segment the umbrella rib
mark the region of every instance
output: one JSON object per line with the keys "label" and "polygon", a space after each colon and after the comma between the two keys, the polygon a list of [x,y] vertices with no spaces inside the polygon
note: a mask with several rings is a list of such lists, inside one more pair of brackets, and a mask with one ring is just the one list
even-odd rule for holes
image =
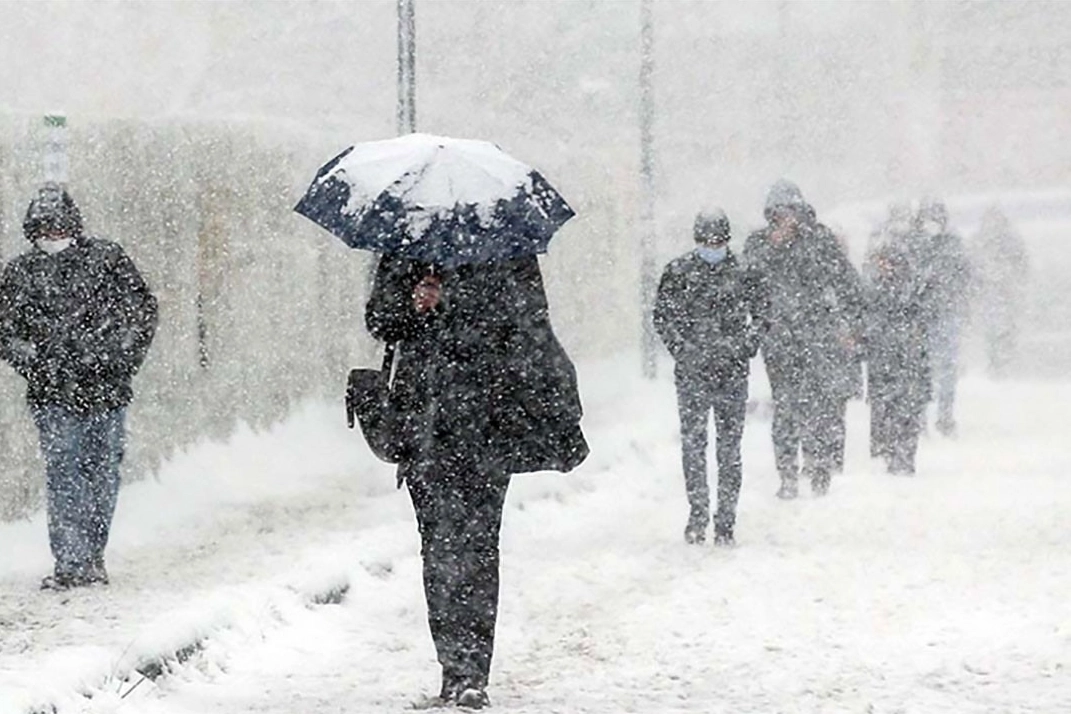
{"label": "umbrella rib", "polygon": [[404,199],[406,195],[416,187],[427,172],[431,165],[431,161],[427,161],[419,165],[419,170],[414,173],[410,170],[406,171],[387,187],[386,191],[395,186],[399,186],[407,177],[414,176],[413,180],[408,187],[401,191],[397,196],[399,200]]}
{"label": "umbrella rib", "polygon": [[[455,158],[463,161],[466,166],[479,171],[493,181],[499,184],[505,184],[507,181],[476,161],[472,155],[462,150],[451,153]],[[519,161],[515,162],[525,169],[525,173],[514,183],[510,187],[516,190],[522,186],[525,178],[530,175],[532,169]],[[430,161],[423,166],[418,179],[422,177],[426,169],[431,165]],[[454,180],[448,175],[448,179],[451,189],[451,193],[453,196]],[[438,152],[446,150],[446,146],[439,146]],[[504,157],[516,161],[509,156],[503,152]],[[410,188],[416,187],[416,181]],[[505,198],[504,195],[497,198]],[[455,201],[455,206],[459,202]]]}
{"label": "umbrella rib", "polygon": [[[499,182],[505,183],[505,181],[500,177],[496,175],[490,170],[473,160],[471,156],[462,155],[461,157],[467,162],[467,164],[477,169],[492,179]],[[527,170],[524,176],[527,177],[531,172],[530,167],[524,166]],[[513,188],[519,188],[522,184],[518,183],[513,186]]]}

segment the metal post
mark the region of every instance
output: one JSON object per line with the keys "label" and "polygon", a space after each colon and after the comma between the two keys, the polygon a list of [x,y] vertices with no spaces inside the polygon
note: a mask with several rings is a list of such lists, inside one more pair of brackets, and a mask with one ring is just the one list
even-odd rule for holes
{"label": "metal post", "polygon": [[653,136],[654,104],[652,80],[654,66],[653,53],[654,38],[651,0],[641,0],[641,45],[640,90],[640,144],[641,154],[640,169],[641,177],[640,248],[642,329],[641,342],[642,375],[650,380],[656,376],[656,339],[653,321],[653,311],[656,286],[655,277],[654,253],[656,240]]}
{"label": "metal post", "polygon": [[[415,93],[415,0],[397,0],[397,105],[396,116],[397,132],[399,136],[416,132]],[[372,260],[369,265],[365,280],[365,295],[370,296],[373,289],[378,260]]]}
{"label": "metal post", "polygon": [[399,135],[416,132],[415,93],[415,15],[414,0],[397,0],[398,20],[398,81],[397,130]]}

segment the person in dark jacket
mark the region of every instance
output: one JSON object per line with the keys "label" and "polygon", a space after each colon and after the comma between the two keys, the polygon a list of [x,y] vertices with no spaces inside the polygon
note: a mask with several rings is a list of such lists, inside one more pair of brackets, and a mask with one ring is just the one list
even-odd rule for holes
{"label": "person in dark jacket", "polygon": [[931,368],[934,394],[937,405],[936,429],[943,435],[950,436],[955,433],[954,403],[958,378],[960,336],[968,314],[971,271],[962,239],[950,230],[948,212],[944,204],[936,199],[926,199],[921,202],[918,218],[918,231],[928,239],[927,265],[923,268],[930,278],[933,323],[929,331]]}
{"label": "person in dark jacket", "polygon": [[909,254],[902,245],[890,244],[878,247],[871,259],[873,266],[868,292],[867,335],[867,395],[871,410],[871,454],[885,460],[889,473],[913,476],[923,414],[931,393],[928,331],[934,322],[932,311],[934,305],[927,279],[918,274]]}
{"label": "person in dark jacket", "polygon": [[776,464],[781,480],[778,497],[788,499],[798,496],[799,456],[802,451],[804,461],[802,471],[809,478],[815,495],[827,493],[838,447],[837,420],[840,406],[851,388],[850,381],[844,378],[844,368],[861,337],[864,302],[858,275],[839,246],[833,233],[818,221],[796,185],[781,179],[769,190],[764,213],[769,226],[750,235],[744,249],[744,263],[763,275],[769,291],[769,332],[763,341],[762,351],[774,401],[773,436]]}
{"label": "person in dark jacket", "polygon": [[985,343],[988,368],[991,375],[997,377],[1007,376],[1017,353],[1022,319],[1024,314],[1029,275],[1029,260],[1024,240],[999,207],[993,206],[985,211],[971,245],[974,290],[977,294],[979,316]]}
{"label": "person in dark jacket", "polygon": [[713,518],[716,544],[731,545],[742,478],[741,446],[748,392],[749,360],[756,355],[765,325],[761,276],[742,267],[729,249],[730,223],[723,210],[697,214],[694,225],[695,249],[669,263],[663,272],[657,292],[654,314],[655,329],[675,361],[675,381],[680,419],[683,469],[690,513],[685,530],[686,543],[704,543],[711,516],[707,468],[708,424],[712,410],[716,429],[718,474],[717,509]]}
{"label": "person in dark jacket", "polygon": [[133,396],[131,381],[145,357],[157,325],[157,302],[128,255],[117,244],[85,235],[78,207],[63,187],[46,183],[30,203],[22,226],[33,247],[7,265],[0,280],[0,354],[27,382],[27,399],[46,462],[47,511],[51,549],[55,560],[54,574],[44,579],[41,587],[59,589],[108,581],[104,558],[119,487],[119,468],[123,453],[125,411]]}
{"label": "person in dark jacket", "polygon": [[579,425],[582,413],[574,368],[552,331],[540,270],[536,257],[446,269],[396,256],[381,257],[366,312],[366,326],[376,339],[397,345],[398,355],[392,391],[401,418],[398,438],[405,444],[398,474],[409,490],[421,536],[424,584],[429,623],[443,677],[438,703],[480,708],[489,704],[486,692],[492,656],[499,587],[499,537],[503,508],[511,474],[544,470],[571,471],[589,452]]}

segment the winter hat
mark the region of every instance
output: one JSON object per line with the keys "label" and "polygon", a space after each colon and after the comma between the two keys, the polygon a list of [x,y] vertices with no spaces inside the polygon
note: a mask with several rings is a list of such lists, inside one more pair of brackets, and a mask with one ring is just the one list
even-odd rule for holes
{"label": "winter hat", "polygon": [[702,244],[720,244],[730,240],[730,224],[726,213],[720,208],[715,208],[709,211],[700,211],[695,218],[693,231],[695,242]]}
{"label": "winter hat", "polygon": [[29,204],[23,223],[23,230],[26,238],[32,241],[38,239],[42,234],[55,231],[62,231],[72,236],[81,235],[83,228],[80,212],[72,198],[62,186],[49,181],[41,186],[36,197]]}
{"label": "winter hat", "polygon": [[790,209],[796,211],[806,212],[811,210],[810,206],[804,199],[801,191],[795,183],[783,178],[776,181],[769,190],[765,204],[764,213],[766,219],[770,220],[772,213],[779,209]]}

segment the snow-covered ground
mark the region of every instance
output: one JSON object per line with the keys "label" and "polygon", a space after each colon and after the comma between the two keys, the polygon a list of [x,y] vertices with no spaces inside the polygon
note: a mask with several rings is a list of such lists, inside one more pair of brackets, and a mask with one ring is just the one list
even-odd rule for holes
{"label": "snow-covered ground", "polygon": [[[1071,383],[996,382],[970,377],[962,382],[959,439],[923,441],[917,478],[887,476],[867,457],[865,405],[850,405],[848,469],[826,498],[778,502],[767,421],[755,417],[745,432],[745,475],[735,549],[686,546],[681,535],[686,515],[673,391],[668,375],[650,384],[632,376],[638,359],[584,365],[580,375],[592,456],[575,474],[518,476],[511,488],[503,530],[502,602],[490,695],[497,712],[1071,712],[1071,448],[1066,440],[1071,411]],[[345,430],[338,406],[312,403],[269,433],[240,432],[227,444],[203,444],[167,464],[157,479],[131,485],[121,495],[109,558],[112,585],[61,594],[37,592],[37,580],[50,566],[43,517],[0,527],[0,714],[36,711],[177,714],[405,711],[416,698],[438,690],[438,669],[424,618],[416,531],[406,495],[394,490],[391,468],[373,461],[357,434]],[[197,642],[163,677],[145,680],[136,667]],[[349,585],[341,604],[317,603]]]}

